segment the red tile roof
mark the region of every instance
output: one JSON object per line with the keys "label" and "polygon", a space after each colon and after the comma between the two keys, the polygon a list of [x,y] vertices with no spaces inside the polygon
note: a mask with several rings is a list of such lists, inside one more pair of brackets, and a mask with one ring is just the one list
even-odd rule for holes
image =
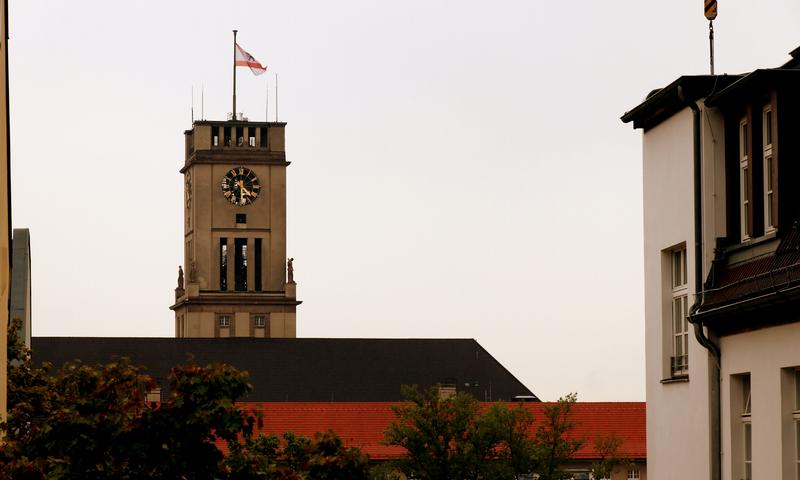
{"label": "red tile roof", "polygon": [[[263,419],[263,432],[281,435],[288,430],[296,434],[311,437],[317,432],[332,430],[349,446],[358,447],[374,460],[383,460],[402,456],[405,451],[401,448],[382,444],[385,429],[395,418],[391,408],[394,403],[372,402],[323,403],[317,402],[257,403],[241,402],[240,407],[248,413],[261,412]],[[572,417],[577,423],[573,436],[587,440],[574,458],[590,459],[598,457],[593,450],[594,438],[614,433],[624,441],[620,453],[629,459],[646,459],[645,402],[579,402],[574,405]],[[533,413],[535,420],[534,431],[543,417],[542,410],[547,403],[533,402],[524,404]],[[224,450],[224,445],[218,445]]]}

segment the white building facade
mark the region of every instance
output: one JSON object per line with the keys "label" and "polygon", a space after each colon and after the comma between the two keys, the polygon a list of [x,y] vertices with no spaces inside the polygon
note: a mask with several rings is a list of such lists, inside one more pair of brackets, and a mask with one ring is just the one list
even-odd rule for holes
{"label": "white building facade", "polygon": [[800,315],[800,91],[800,48],[792,53],[792,60],[779,68],[758,70],[745,75],[686,76],[649,95],[645,101],[621,117],[643,131],[647,435],[648,472],[651,479],[800,479]]}

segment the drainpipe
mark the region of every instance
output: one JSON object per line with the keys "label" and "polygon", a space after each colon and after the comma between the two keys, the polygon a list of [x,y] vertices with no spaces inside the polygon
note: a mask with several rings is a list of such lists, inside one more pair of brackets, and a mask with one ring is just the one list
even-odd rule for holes
{"label": "drainpipe", "polygon": [[693,118],[693,143],[694,223],[695,295],[695,301],[689,312],[689,320],[693,325],[695,337],[700,344],[712,354],[713,360],[709,366],[709,410],[711,435],[710,456],[710,480],[721,480],[721,409],[720,382],[721,352],[718,346],[705,335],[702,323],[693,320],[703,301],[703,265],[702,244],[703,240],[702,205],[702,183],[701,126],[701,112],[695,102],[685,98],[682,86],[678,86],[677,92],[680,100],[692,110]]}

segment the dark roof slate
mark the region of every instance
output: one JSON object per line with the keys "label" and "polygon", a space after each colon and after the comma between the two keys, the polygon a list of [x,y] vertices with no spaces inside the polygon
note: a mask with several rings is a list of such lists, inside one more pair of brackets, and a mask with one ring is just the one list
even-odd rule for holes
{"label": "dark roof slate", "polygon": [[[734,324],[744,320],[736,318],[761,307],[762,314],[768,306],[778,307],[791,316],[795,308],[787,308],[797,300],[800,284],[800,228],[797,222],[783,233],[775,250],[748,260],[729,264],[730,255],[725,252],[714,261],[704,287],[703,302],[695,318],[710,324],[723,327],[723,331],[730,330],[733,334],[738,328]],[[730,324],[724,327],[720,322]]]}
{"label": "dark roof slate", "polygon": [[[621,119],[624,123],[633,122],[633,128],[642,128],[646,130],[654,127],[686,107],[686,101],[695,101],[709,96],[724,89],[741,78],[741,75],[708,75],[682,76],[663,88],[651,91],[643,102],[624,114]],[[679,92],[684,96],[683,100]]]}
{"label": "dark roof slate", "polygon": [[49,362],[56,366],[78,359],[87,364],[101,364],[126,356],[134,363],[148,367],[148,373],[163,380],[171,367],[186,361],[191,354],[199,364],[226,363],[248,371],[254,390],[245,400],[259,402],[289,401],[294,402],[350,402],[354,401],[381,402],[403,400],[399,388],[404,384],[416,384],[423,388],[442,382],[454,382],[460,391],[470,392],[479,400],[510,400],[516,395],[534,395],[474,339],[361,339],[311,338],[277,339],[236,338],[214,339],[62,337],[33,337],[32,342],[34,362]]}

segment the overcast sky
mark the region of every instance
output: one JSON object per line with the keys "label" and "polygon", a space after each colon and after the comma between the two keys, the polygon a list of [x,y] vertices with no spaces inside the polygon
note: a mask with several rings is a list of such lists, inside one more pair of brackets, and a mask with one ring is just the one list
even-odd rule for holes
{"label": "overcast sky", "polygon": [[[293,256],[298,290],[298,337],[474,337],[539,397],[550,400],[575,390],[581,400],[644,400],[641,132],[619,122],[620,115],[638,104],[651,89],[665,85],[681,75],[708,73],[708,27],[701,0],[517,1],[290,2],[242,1],[73,1],[13,0],[10,7],[10,42],[13,226],[31,228],[33,272],[33,334],[39,336],[173,336],[173,300],[177,266],[182,260],[182,199],[183,131],[191,127],[191,88],[195,93],[195,117],[200,117],[202,87],[206,119],[224,119],[231,103],[232,28],[239,29],[239,44],[279,75],[279,120],[288,122],[288,255]],[[721,0],[716,24],[716,73],[734,73],[781,65],[800,42],[800,3],[796,0]],[[264,120],[267,76],[253,77],[247,69],[239,69],[238,106],[252,120]],[[270,121],[274,116],[274,92],[270,95]]]}

